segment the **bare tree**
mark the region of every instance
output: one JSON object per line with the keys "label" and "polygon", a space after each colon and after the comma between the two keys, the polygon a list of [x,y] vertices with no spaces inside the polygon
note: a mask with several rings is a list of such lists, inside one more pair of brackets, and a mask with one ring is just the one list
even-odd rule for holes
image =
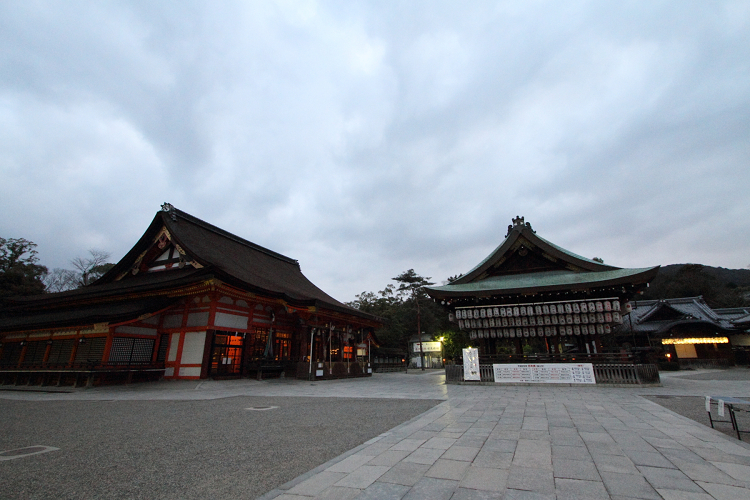
{"label": "bare tree", "polygon": [[100,250],[92,249],[89,252],[90,256],[86,258],[78,257],[72,260],[71,264],[77,272],[78,276],[78,286],[86,286],[94,282],[110,269],[114,265],[106,262],[110,256],[108,252]]}
{"label": "bare tree", "polygon": [[61,292],[77,288],[79,285],[79,277],[77,273],[67,269],[55,268],[46,275],[43,280],[45,286],[45,290],[49,293]]}

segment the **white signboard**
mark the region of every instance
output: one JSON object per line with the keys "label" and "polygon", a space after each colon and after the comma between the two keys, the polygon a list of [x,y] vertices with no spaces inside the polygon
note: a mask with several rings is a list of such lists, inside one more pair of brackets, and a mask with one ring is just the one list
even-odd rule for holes
{"label": "white signboard", "polygon": [[495,383],[559,383],[596,384],[592,363],[577,364],[569,363],[550,363],[548,364],[493,364]]}
{"label": "white signboard", "polygon": [[479,369],[479,363],[478,348],[463,348],[464,374],[464,381],[481,381],[481,377]]}
{"label": "white signboard", "polygon": [[441,343],[436,341],[432,342],[417,342],[413,343],[413,350],[415,353],[426,352],[441,352]]}

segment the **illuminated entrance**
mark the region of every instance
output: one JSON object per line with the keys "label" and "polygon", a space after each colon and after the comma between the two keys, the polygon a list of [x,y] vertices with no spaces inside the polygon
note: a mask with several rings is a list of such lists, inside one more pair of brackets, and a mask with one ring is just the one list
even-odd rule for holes
{"label": "illuminated entrance", "polygon": [[213,337],[211,361],[209,376],[229,376],[233,375],[240,376],[241,374],[244,345],[244,334],[233,332],[215,332]]}

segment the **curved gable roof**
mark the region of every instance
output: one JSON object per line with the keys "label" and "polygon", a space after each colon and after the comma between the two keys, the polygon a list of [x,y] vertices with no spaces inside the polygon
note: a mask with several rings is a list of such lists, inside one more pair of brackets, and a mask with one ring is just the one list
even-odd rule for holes
{"label": "curved gable roof", "polygon": [[[546,271],[571,270],[580,272],[593,271],[607,271],[620,269],[578,255],[560,247],[538,236],[529,223],[524,224],[522,217],[519,222],[510,227],[504,241],[487,257],[464,276],[453,282],[455,284],[465,284],[490,277],[511,274],[521,274]],[[538,265],[525,268],[512,266],[513,258],[517,256],[521,256],[526,259],[530,257],[535,259]]]}
{"label": "curved gable roof", "polygon": [[529,223],[524,223],[523,217],[516,217],[503,242],[486,258],[465,275],[447,285],[426,288],[431,296],[438,298],[469,296],[484,297],[498,294],[525,293],[529,291],[553,292],[568,289],[583,289],[589,286],[599,287],[626,284],[643,285],[655,277],[660,266],[635,269],[625,269],[608,265],[581,256],[560,247],[538,236]]}
{"label": "curved gable roof", "polygon": [[327,294],[307,279],[301,271],[298,261],[251,242],[175,208],[165,203],[162,211],[158,212],[147,230],[136,244],[114,267],[91,286],[96,287],[117,281],[128,281],[132,279],[130,271],[156,242],[164,227],[172,241],[185,253],[185,260],[196,263],[206,271],[211,271],[224,281],[251,292],[264,294],[299,305],[318,305],[369,318],[373,316],[341,303]]}

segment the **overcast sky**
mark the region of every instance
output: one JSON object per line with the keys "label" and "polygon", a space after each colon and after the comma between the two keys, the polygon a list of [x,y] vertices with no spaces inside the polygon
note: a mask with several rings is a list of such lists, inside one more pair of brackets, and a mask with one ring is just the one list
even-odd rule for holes
{"label": "overcast sky", "polygon": [[50,2],[25,0],[0,2],[0,236],[34,240],[42,265],[70,268],[69,261],[93,248],[108,251],[116,262],[133,246],[164,202],[261,245],[299,260],[305,276],[340,301],[350,301],[358,292],[379,290],[409,267],[437,282],[472,268],[501,243],[513,216],[524,215],[539,235],[578,254],[624,268],[689,262],[740,269],[750,265],[750,1],[713,1],[389,2],[242,1],[238,2]]}

